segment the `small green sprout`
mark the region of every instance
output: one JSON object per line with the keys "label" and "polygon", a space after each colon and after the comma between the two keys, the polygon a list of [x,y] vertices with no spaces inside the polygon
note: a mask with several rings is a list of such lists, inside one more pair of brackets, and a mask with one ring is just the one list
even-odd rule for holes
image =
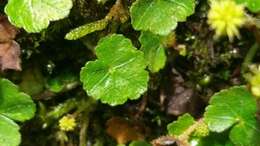
{"label": "small green sprout", "polygon": [[209,24],[211,28],[215,30],[215,38],[219,38],[221,36],[227,35],[230,41],[234,41],[233,40],[235,36],[239,38],[240,37],[238,29],[243,25],[245,24],[246,20],[245,14],[244,7],[245,6],[237,4],[232,0],[222,0],[216,1],[218,0],[212,0],[211,3],[210,7],[211,7],[208,14],[208,24]]}

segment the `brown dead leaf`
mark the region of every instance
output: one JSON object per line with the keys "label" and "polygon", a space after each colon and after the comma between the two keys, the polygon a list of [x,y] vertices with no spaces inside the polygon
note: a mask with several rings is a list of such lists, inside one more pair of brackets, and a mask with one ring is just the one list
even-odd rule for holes
{"label": "brown dead leaf", "polygon": [[0,66],[2,71],[9,69],[18,70],[18,71],[21,70],[21,65],[20,67],[21,61],[20,57],[21,51],[20,53],[20,48],[19,44],[15,41],[14,40],[18,32],[18,31],[15,27],[11,25],[6,16],[0,15]]}
{"label": "brown dead leaf", "polygon": [[21,62],[20,57],[20,47],[18,43],[14,41],[10,41],[5,43],[0,43],[0,66],[2,71],[6,70],[7,69],[21,70],[21,65],[20,67]]}
{"label": "brown dead leaf", "polygon": [[[169,101],[167,107],[167,113],[170,114],[177,116],[178,116],[189,111],[190,104],[193,97],[194,91],[192,89],[188,89],[182,88],[182,90],[179,94],[178,92],[173,95],[169,97]],[[176,93],[176,90],[175,91]]]}
{"label": "brown dead leaf", "polygon": [[130,141],[135,140],[142,140],[144,139],[144,135],[141,131],[142,127],[139,126],[141,125],[135,124],[134,124],[122,118],[118,117],[113,117],[107,121],[107,127],[106,131],[111,137],[115,138],[118,144],[125,144]]}
{"label": "brown dead leaf", "polygon": [[2,15],[0,15],[0,42],[7,42],[11,40],[15,39],[16,36],[18,32],[18,30],[12,25],[10,23],[6,17]]}
{"label": "brown dead leaf", "polygon": [[179,141],[173,137],[171,136],[162,136],[152,141],[152,145],[155,146],[180,146]]}
{"label": "brown dead leaf", "polygon": [[173,68],[172,70],[171,77],[168,83],[171,83],[167,86],[166,96],[166,102],[165,100],[166,110],[167,114],[178,116],[188,112],[194,115],[198,112],[197,110],[198,102],[198,98],[196,95],[196,93],[193,88],[188,86],[185,81],[181,74],[175,69]]}

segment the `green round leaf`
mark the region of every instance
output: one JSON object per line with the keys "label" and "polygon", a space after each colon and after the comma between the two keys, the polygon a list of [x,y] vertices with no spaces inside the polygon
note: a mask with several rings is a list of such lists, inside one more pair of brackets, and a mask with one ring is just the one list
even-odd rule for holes
{"label": "green round leaf", "polygon": [[223,90],[212,97],[210,101],[210,105],[206,109],[204,116],[205,118],[205,122],[207,123],[210,130],[216,132],[222,132],[230,128],[231,128],[229,136],[231,140],[235,145],[244,146],[260,146],[260,137],[259,139],[260,131],[259,124],[256,119],[255,115],[257,110],[256,107],[256,103],[255,99],[251,94],[244,86],[239,86],[237,87],[233,87],[227,90]]}
{"label": "green round leaf", "polygon": [[225,132],[220,134],[218,133],[210,133],[209,136],[203,138],[193,137],[190,139],[190,144],[196,146],[234,146],[231,142],[228,137],[228,133],[226,132]]}
{"label": "green round leaf", "polygon": [[28,32],[39,32],[44,29],[48,27],[50,21],[53,21],[61,19],[69,15],[70,10],[72,7],[72,0],[9,0],[8,3],[5,8],[5,12],[8,16],[9,19],[11,23],[18,27],[22,27],[23,28]]}
{"label": "green round leaf", "polygon": [[186,20],[186,16],[187,17],[194,13],[195,4],[195,0],[138,0],[131,6],[130,13],[133,27],[137,30],[148,31],[150,31],[156,34],[162,35],[166,35],[170,33],[172,30],[176,28],[178,22],[182,22]]}
{"label": "green round leaf", "polygon": [[11,120],[1,115],[0,116],[0,146],[18,146],[21,140],[21,137],[19,131],[19,126]]}
{"label": "green round leaf", "polygon": [[24,121],[32,118],[34,115],[36,109],[35,105],[31,99],[31,97],[25,93],[19,92],[17,86],[13,84],[13,83],[6,79],[0,79],[0,114],[5,116],[14,120],[20,121]]}
{"label": "green round leaf", "polygon": [[167,125],[167,129],[169,134],[173,136],[176,135],[174,136],[178,136],[180,135],[191,126],[195,123],[195,121],[193,117],[189,114],[185,114],[183,115],[179,117],[178,116],[178,120],[171,123]]}
{"label": "green round leaf", "polygon": [[161,44],[161,40],[160,42],[161,37],[157,35],[153,34],[149,32],[142,32],[141,37],[140,35],[139,40],[141,43],[141,49],[144,53],[145,61],[146,59],[148,67],[151,72],[157,72],[164,67],[166,60],[165,50],[164,49],[162,45]]}
{"label": "green round leaf", "polygon": [[258,0],[236,0],[236,2],[240,4],[244,4],[251,12],[259,12],[260,10],[260,1]]}
{"label": "green round leaf", "polygon": [[100,99],[103,103],[107,103],[113,106],[125,103],[129,99],[136,99],[147,90],[147,83],[149,78],[148,73],[145,69],[146,66],[143,53],[135,48],[132,44],[130,40],[121,35],[114,34],[106,37],[100,40],[96,48],[96,54],[98,59],[94,61],[90,61],[86,63],[85,67],[82,68],[80,75],[81,80],[84,88],[90,96],[92,96],[96,99]]}

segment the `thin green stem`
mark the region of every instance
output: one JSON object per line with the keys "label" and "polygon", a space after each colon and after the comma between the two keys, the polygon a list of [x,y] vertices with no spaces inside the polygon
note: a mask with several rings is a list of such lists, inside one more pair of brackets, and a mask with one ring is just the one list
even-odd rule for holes
{"label": "thin green stem", "polygon": [[258,51],[259,46],[258,43],[255,43],[249,50],[242,64],[241,71],[242,75],[245,76],[245,74],[248,70],[248,67],[252,62],[255,56],[257,51]]}
{"label": "thin green stem", "polygon": [[87,146],[87,131],[89,124],[89,112],[83,112],[83,116],[81,117],[83,117],[81,123],[81,127],[80,131],[79,135],[80,133],[79,140],[79,146]]}

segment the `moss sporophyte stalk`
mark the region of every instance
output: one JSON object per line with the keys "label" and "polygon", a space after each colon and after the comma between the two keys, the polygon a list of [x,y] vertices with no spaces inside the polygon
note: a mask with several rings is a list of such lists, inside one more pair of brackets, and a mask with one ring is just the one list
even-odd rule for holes
{"label": "moss sporophyte stalk", "polygon": [[235,36],[237,37],[241,36],[239,34],[239,28],[243,26],[246,22],[246,18],[245,14],[244,7],[243,5],[236,4],[235,1],[231,0],[212,0],[210,5],[210,9],[208,15],[208,24],[209,24],[211,28],[215,30],[215,38],[219,38],[221,36],[225,36],[226,34],[231,42],[233,40]]}

